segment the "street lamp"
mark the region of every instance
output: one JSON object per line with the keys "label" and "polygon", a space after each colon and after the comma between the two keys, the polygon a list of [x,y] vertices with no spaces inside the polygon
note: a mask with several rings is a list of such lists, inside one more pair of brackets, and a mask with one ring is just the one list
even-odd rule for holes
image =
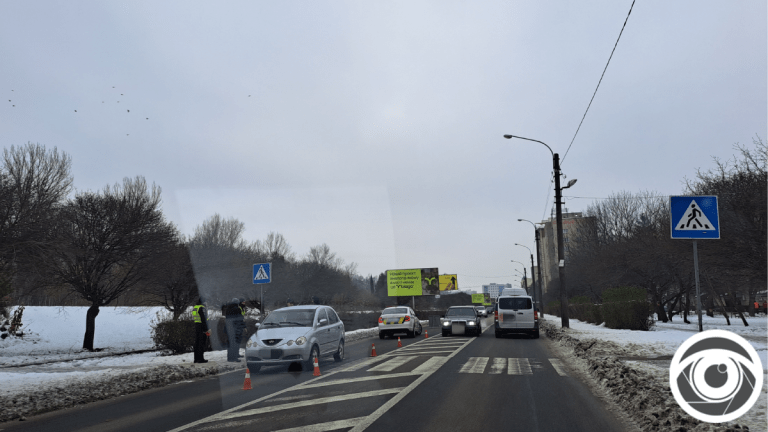
{"label": "street lamp", "polygon": [[537,227],[532,221],[524,219],[518,219],[518,221],[525,221],[531,223],[535,230],[535,238],[537,253],[538,273],[539,281],[538,296],[540,304],[540,307],[543,306],[543,297],[542,288],[543,284],[541,259],[540,250],[539,232]]}
{"label": "street lamp", "polygon": [[[535,278],[533,255],[532,251],[526,246],[521,244],[515,243],[515,245],[523,247],[529,250],[530,254],[531,264],[532,275],[533,289],[533,300],[534,304],[537,304],[537,298],[540,302],[540,298],[537,296],[536,287],[536,276]],[[540,281],[541,283],[541,278]]]}
{"label": "street lamp", "polygon": [[560,188],[560,176],[561,172],[559,158],[559,154],[553,152],[551,148],[545,143],[541,141],[507,134],[503,137],[507,139],[515,138],[537,142],[547,147],[552,154],[555,183],[556,217],[558,248],[558,268],[560,291],[561,325],[565,328],[569,328],[569,323],[567,303],[566,285],[564,264],[565,260],[563,242],[561,196],[562,190],[571,187],[577,180],[570,180],[566,187]]}
{"label": "street lamp", "polygon": [[[524,281],[526,290],[528,289],[527,278],[527,273],[525,264],[522,263],[518,261],[512,260],[510,261],[513,262],[521,264],[523,266],[524,272],[525,273],[521,274],[524,278]],[[535,295],[534,297],[534,302],[535,300]]]}

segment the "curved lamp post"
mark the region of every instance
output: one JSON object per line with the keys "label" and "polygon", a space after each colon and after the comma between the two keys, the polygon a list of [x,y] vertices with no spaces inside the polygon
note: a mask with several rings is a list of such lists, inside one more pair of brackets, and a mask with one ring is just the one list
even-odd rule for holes
{"label": "curved lamp post", "polygon": [[538,266],[538,275],[539,281],[538,292],[538,296],[540,304],[540,309],[543,305],[543,295],[542,290],[543,285],[542,270],[540,248],[540,240],[538,228],[537,229],[536,224],[529,220],[525,219],[518,219],[518,221],[525,221],[529,223],[534,227],[535,233],[535,240],[537,252],[536,257],[536,261],[539,265]]}
{"label": "curved lamp post", "polygon": [[577,181],[574,179],[569,181],[568,186],[560,188],[560,169],[559,154],[553,152],[551,148],[545,143],[541,141],[523,137],[506,134],[504,138],[508,139],[515,138],[536,142],[542,144],[552,153],[555,182],[556,218],[558,246],[558,267],[560,291],[561,327],[569,328],[569,323],[567,301],[565,273],[564,266],[565,259],[562,235],[562,221],[561,194],[562,190],[570,187]]}

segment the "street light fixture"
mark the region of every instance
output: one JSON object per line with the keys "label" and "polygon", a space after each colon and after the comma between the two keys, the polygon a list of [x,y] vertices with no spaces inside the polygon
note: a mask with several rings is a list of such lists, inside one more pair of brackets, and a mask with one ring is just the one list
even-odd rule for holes
{"label": "street light fixture", "polygon": [[551,148],[545,143],[541,141],[523,137],[506,134],[504,138],[508,139],[515,138],[537,142],[547,147],[552,154],[555,183],[556,217],[558,246],[558,267],[560,292],[561,325],[565,328],[569,328],[568,308],[567,301],[565,272],[564,265],[565,260],[562,230],[562,198],[561,194],[563,189],[571,187],[577,181],[574,179],[570,180],[565,188],[560,188],[560,176],[561,172],[560,167],[559,154],[553,152]]}
{"label": "street light fixture", "polygon": [[[540,246],[539,232],[536,224],[529,220],[523,219],[518,219],[518,221],[525,221],[531,223],[535,230],[535,238],[537,253],[538,273],[539,282],[538,291],[538,297],[540,304],[540,308],[543,304],[543,294],[542,292],[543,280],[542,276]],[[535,282],[534,287],[535,289]]]}
{"label": "street light fixture", "polygon": [[521,262],[513,260],[510,261],[513,262],[521,264],[523,266],[524,272],[522,275],[524,278],[525,286],[527,292],[528,287],[527,278],[527,273],[525,264],[521,263]]}
{"label": "street light fixture", "polygon": [[[540,301],[540,299],[537,295],[536,284],[536,279],[534,269],[533,253],[532,253],[531,249],[526,246],[521,244],[515,243],[515,245],[523,247],[529,250],[530,254],[531,264],[532,277],[533,289],[532,295],[533,294],[532,298],[535,306],[536,304],[537,306],[537,300]],[[541,283],[541,278],[540,281]]]}

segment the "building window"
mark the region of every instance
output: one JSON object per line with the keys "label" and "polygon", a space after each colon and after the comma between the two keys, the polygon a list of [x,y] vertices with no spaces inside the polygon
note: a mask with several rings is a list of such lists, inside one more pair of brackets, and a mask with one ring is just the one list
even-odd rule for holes
{"label": "building window", "polygon": [[562,232],[563,230],[563,234],[567,234],[568,233],[568,229],[563,229]]}

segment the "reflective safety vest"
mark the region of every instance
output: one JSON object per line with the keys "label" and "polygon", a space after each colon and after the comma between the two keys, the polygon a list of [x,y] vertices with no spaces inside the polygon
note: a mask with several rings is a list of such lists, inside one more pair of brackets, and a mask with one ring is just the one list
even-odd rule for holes
{"label": "reflective safety vest", "polygon": [[199,310],[205,306],[203,305],[195,305],[193,309],[192,314],[195,323],[201,323],[202,325],[202,319]]}
{"label": "reflective safety vest", "polygon": [[242,315],[245,316],[245,311],[243,307],[242,306],[238,306],[240,310]]}

